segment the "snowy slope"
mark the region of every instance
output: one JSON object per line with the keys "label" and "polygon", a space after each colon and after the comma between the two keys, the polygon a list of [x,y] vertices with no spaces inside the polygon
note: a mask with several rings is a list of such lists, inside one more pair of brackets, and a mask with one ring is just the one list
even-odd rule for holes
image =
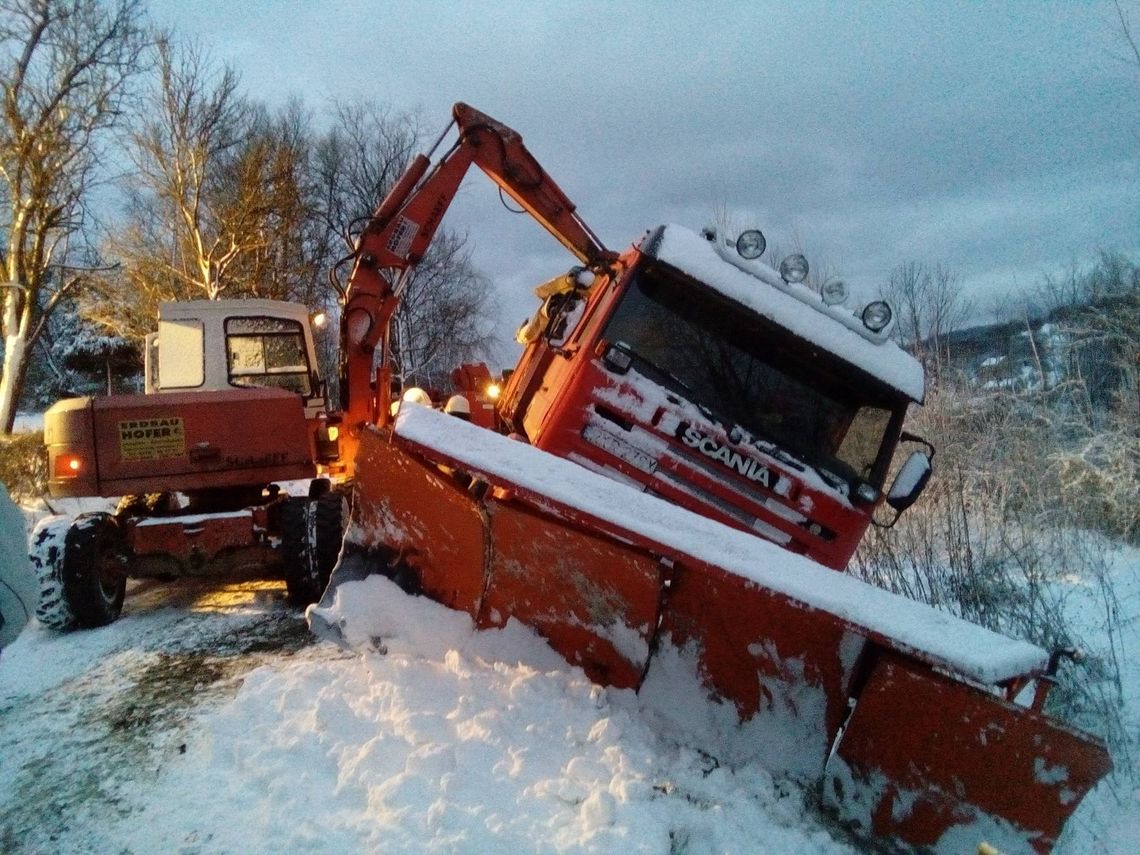
{"label": "snowy slope", "polygon": [[[0,838],[6,850],[90,852],[615,852],[850,852],[804,808],[804,794],[753,765],[733,770],[659,737],[657,723],[638,712],[636,695],[596,687],[518,623],[494,632],[475,633],[466,616],[405,595],[383,578],[356,582],[352,607],[363,610],[376,632],[375,650],[353,656],[323,642],[290,655],[300,617],[260,590],[254,602],[200,613],[182,596],[172,609],[139,609],[102,631],[56,636],[38,628],[25,634],[0,663],[0,751],[6,771],[0,787]],[[258,638],[279,650],[259,650]]]}

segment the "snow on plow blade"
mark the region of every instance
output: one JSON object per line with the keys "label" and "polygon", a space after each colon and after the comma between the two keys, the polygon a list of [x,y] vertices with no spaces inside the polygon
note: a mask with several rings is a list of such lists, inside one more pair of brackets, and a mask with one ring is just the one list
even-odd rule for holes
{"label": "snow on plow blade", "polygon": [[[730,762],[758,759],[771,771],[819,785],[824,803],[853,830],[908,846],[943,852],[974,851],[983,840],[1005,852],[1048,852],[1085,793],[1112,768],[1104,743],[1009,701],[1006,696],[1046,670],[1046,652],[873,587],[528,446],[423,408],[404,408],[392,434],[366,430],[357,457],[357,495],[343,559],[321,604],[310,610],[310,626],[326,626],[339,585],[367,555],[371,569],[392,576],[406,588],[468,613],[480,627],[499,627],[512,617],[536,629],[562,655],[600,683],[634,689],[669,706],[703,705],[731,711],[733,724],[706,747]],[[669,679],[679,666],[699,682],[705,698],[686,698]]]}

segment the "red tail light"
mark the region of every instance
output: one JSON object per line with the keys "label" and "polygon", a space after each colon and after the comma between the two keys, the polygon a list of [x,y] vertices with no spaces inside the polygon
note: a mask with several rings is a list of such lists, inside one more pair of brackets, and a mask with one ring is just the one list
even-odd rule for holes
{"label": "red tail light", "polygon": [[56,457],[54,471],[55,478],[76,478],[82,473],[85,467],[82,459],[79,455],[73,454],[63,454]]}

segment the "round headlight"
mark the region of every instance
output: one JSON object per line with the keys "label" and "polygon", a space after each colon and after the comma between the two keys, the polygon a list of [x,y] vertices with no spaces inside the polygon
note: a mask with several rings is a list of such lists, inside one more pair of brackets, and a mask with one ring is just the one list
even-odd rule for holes
{"label": "round headlight", "polygon": [[788,283],[799,283],[804,281],[807,277],[809,269],[807,259],[801,254],[794,254],[788,256],[782,260],[779,270],[781,276],[784,281]]}
{"label": "round headlight", "polygon": [[866,306],[862,314],[862,320],[865,326],[873,332],[880,332],[890,324],[892,317],[892,311],[889,305],[883,301],[875,301]]}
{"label": "round headlight", "polygon": [[824,303],[829,306],[839,305],[845,302],[848,296],[849,292],[847,284],[842,279],[830,279],[821,286],[821,297]]}
{"label": "round headlight", "polygon": [[763,254],[766,248],[766,239],[760,230],[752,229],[743,232],[737,237],[736,248],[739,255],[746,259],[751,260],[758,258]]}

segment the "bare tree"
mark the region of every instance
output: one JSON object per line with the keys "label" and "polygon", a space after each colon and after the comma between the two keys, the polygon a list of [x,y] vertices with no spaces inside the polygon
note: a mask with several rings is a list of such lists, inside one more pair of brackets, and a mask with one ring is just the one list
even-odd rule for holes
{"label": "bare tree", "polygon": [[341,102],[334,106],[331,118],[331,129],[316,142],[312,166],[315,212],[321,228],[321,240],[331,264],[346,258],[351,251],[355,233],[406,168],[417,148],[420,134],[416,120],[407,113],[396,113],[373,102]]}
{"label": "bare tree", "polygon": [[253,109],[243,140],[222,161],[209,183],[209,204],[218,222],[226,224],[231,246],[239,248],[228,265],[225,286],[227,294],[313,302],[318,275],[328,264],[320,240],[320,222],[314,214],[310,168],[312,142],[309,116],[299,102],[293,102],[274,114],[261,107]]}
{"label": "bare tree", "polygon": [[3,202],[0,229],[4,239],[0,254],[4,288],[0,326],[4,339],[4,358],[0,389],[0,431],[10,434],[27,373],[29,353],[61,299],[90,280],[90,259],[81,255],[90,191],[96,182],[109,133],[120,120],[130,81],[139,69],[147,38],[140,0],[119,0],[111,5],[94,0],[0,0],[0,88],[3,116],[0,126],[0,198]]}
{"label": "bare tree", "polygon": [[432,386],[460,363],[482,356],[490,349],[494,337],[487,317],[493,307],[489,281],[472,266],[465,237],[441,231],[409,281],[393,320],[395,371],[405,384]]}
{"label": "bare tree", "polygon": [[158,78],[130,141],[136,172],[131,177],[127,225],[113,240],[111,250],[123,261],[124,274],[106,285],[108,296],[126,291],[130,299],[106,299],[88,309],[111,328],[137,339],[152,326],[158,302],[165,300],[232,297],[260,297],[308,302],[313,296],[319,272],[327,264],[313,198],[311,118],[298,101],[274,112],[241,96],[238,77],[230,67],[215,67],[197,44],[179,45],[164,37],[157,46]]}
{"label": "bare tree", "polygon": [[179,46],[166,36],[157,43],[158,82],[144,101],[140,123],[131,136],[131,156],[135,169],[128,192],[130,225],[114,250],[124,259],[134,285],[165,300],[195,296],[217,299],[226,288],[228,269],[244,248],[240,232],[211,206],[209,196],[224,159],[238,146],[248,128],[251,107],[240,95],[238,74],[227,66],[215,71],[201,48],[194,44]]}
{"label": "bare tree", "polygon": [[964,323],[971,310],[970,305],[963,296],[957,277],[941,265],[929,266],[921,262],[909,261],[898,265],[891,273],[882,295],[896,311],[896,335],[936,378],[949,361],[947,337],[950,332]]}

